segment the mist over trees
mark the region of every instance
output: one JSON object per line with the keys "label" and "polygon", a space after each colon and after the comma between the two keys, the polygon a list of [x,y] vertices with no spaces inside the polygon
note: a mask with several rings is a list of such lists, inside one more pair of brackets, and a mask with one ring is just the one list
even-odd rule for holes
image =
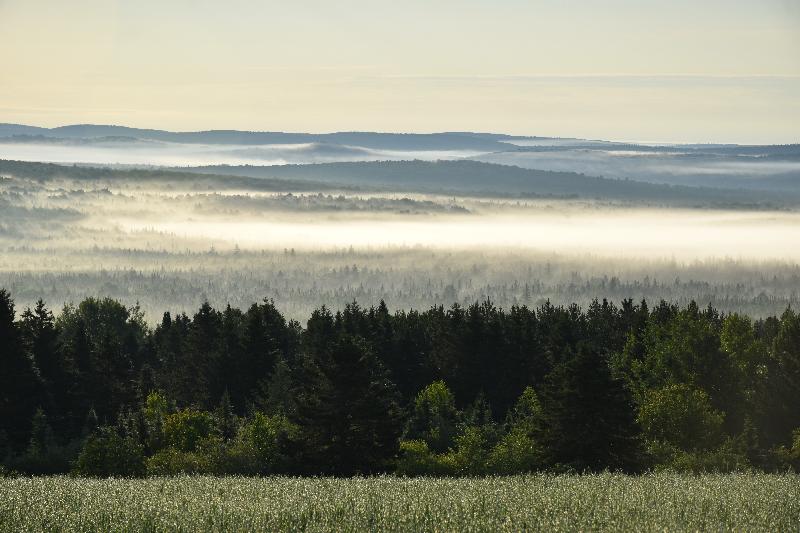
{"label": "mist over trees", "polygon": [[[9,248],[0,263],[0,284],[11,290],[20,306],[34,306],[39,298],[47,299],[58,313],[64,304],[76,304],[88,296],[111,297],[129,306],[138,304],[149,324],[158,323],[165,307],[174,312],[192,312],[206,300],[219,307],[229,304],[246,309],[262,294],[272,299],[289,319],[304,320],[321,304],[336,309],[356,300],[370,306],[385,300],[395,309],[425,309],[433,305],[468,304],[488,298],[507,309],[514,305],[538,306],[549,300],[555,304],[577,303],[586,307],[594,298],[618,301],[625,298],[671,301],[683,306],[694,300],[727,312],[740,312],[760,319],[800,305],[800,267],[781,264],[714,261],[680,265],[661,260],[648,263],[567,256],[496,252],[476,253],[407,248],[368,251],[344,249],[327,251],[269,250],[210,250],[191,252],[101,249],[54,254],[50,249]],[[14,268],[19,265],[37,265],[41,270]],[[65,262],[73,266],[69,272],[62,269]]]}
{"label": "mist over trees", "polygon": [[608,199],[643,202],[658,205],[730,207],[796,205],[800,200],[800,189],[788,194],[755,190],[741,191],[733,189],[650,183],[626,179],[612,179],[573,172],[551,171],[473,161],[456,161],[405,161],[337,162],[311,165],[245,166],[218,165],[194,167],[185,170],[213,174],[302,181],[307,180],[368,188],[373,187],[422,192],[438,192],[448,194],[493,194],[519,196],[570,197]]}
{"label": "mist over trees", "polygon": [[[604,183],[584,179],[580,189],[574,189],[581,175],[682,186],[670,193],[667,188],[650,188],[628,184],[630,194],[651,195],[658,191],[671,197],[687,194],[685,187],[706,187],[729,190],[742,189],[756,195],[772,190],[797,197],[800,187],[800,145],[670,144],[643,144],[580,139],[517,136],[469,132],[452,132],[429,134],[392,134],[368,132],[344,132],[325,134],[232,131],[172,132],[115,126],[75,125],[51,129],[0,123],[0,158],[105,164],[124,162],[131,164],[196,167],[218,165],[222,173],[261,176],[289,173],[305,178],[312,175],[326,182],[333,178],[342,183],[355,181],[372,185],[389,180],[389,186],[420,187],[432,190],[467,188],[471,190],[518,192],[520,187],[553,188],[548,178],[560,177],[573,186],[572,194],[615,195]],[[412,160],[435,161],[440,159],[474,161],[528,169],[527,179],[518,180],[525,172],[487,167],[454,165],[449,173],[416,164],[417,174],[399,175],[380,161],[406,161],[405,168]],[[475,174],[488,168],[495,173],[507,174],[498,182],[494,180],[452,180],[452,172]],[[357,163],[318,168],[270,168],[280,164],[305,165],[310,163]],[[693,191],[708,198],[709,192]],[[770,197],[783,203],[778,194]],[[420,181],[420,170],[427,176]],[[363,167],[362,162],[377,163]]]}

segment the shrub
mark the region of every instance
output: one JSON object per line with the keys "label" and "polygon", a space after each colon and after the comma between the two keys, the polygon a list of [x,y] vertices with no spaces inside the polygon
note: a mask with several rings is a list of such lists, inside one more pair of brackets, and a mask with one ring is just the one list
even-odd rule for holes
{"label": "shrub", "polygon": [[486,438],[480,428],[472,426],[465,428],[464,433],[456,438],[456,448],[442,455],[441,459],[448,469],[459,475],[482,475],[486,473],[487,467],[488,455]]}
{"label": "shrub", "polygon": [[260,412],[256,412],[253,419],[240,428],[225,458],[225,469],[230,473],[253,474],[265,475],[287,471],[289,460],[286,450],[288,442],[297,436],[297,427],[292,424],[282,415],[268,416]]}
{"label": "shrub", "polygon": [[213,417],[207,412],[190,409],[186,409],[176,413],[167,415],[164,418],[163,428],[164,440],[166,444],[184,452],[191,452],[195,451],[199,443],[210,436],[213,428]]}
{"label": "shrub", "polygon": [[724,414],[712,408],[707,394],[703,391],[684,384],[672,384],[660,389],[647,392],[640,407],[637,420],[643,430],[646,439],[663,443],[680,450],[693,452],[713,449],[721,443]]}
{"label": "shrub", "polygon": [[773,455],[775,466],[778,470],[790,470],[794,472],[800,472],[800,428],[794,430],[792,444],[791,448],[787,448],[782,446],[774,450]]}
{"label": "shrub", "polygon": [[443,461],[440,456],[431,451],[426,441],[418,439],[416,440],[405,440],[400,442],[400,454],[397,464],[396,470],[398,474],[410,476],[432,476],[451,475],[455,472]]}
{"label": "shrub", "polygon": [[171,447],[167,447],[157,452],[146,460],[146,471],[148,476],[172,476],[180,474],[199,474],[207,472],[207,466],[203,459],[200,455],[193,452],[185,452]]}
{"label": "shrub", "polygon": [[147,433],[147,445],[150,450],[157,450],[164,446],[164,438],[163,431],[164,421],[170,410],[170,406],[168,401],[165,396],[158,392],[151,392],[147,397],[142,412]]}
{"label": "shrub", "polygon": [[488,470],[494,474],[515,474],[532,472],[538,469],[541,464],[542,451],[533,438],[524,431],[518,429],[514,429],[502,437],[500,441],[491,451],[488,458]]}
{"label": "shrub", "polygon": [[740,472],[752,470],[752,466],[747,457],[737,447],[734,439],[728,439],[720,446],[710,450],[685,451],[663,442],[649,442],[648,451],[656,461],[655,466],[656,471],[663,471],[699,474],[708,473],[723,473]]}
{"label": "shrub", "polygon": [[408,422],[404,437],[410,440],[421,439],[425,440],[429,448],[435,452],[444,452],[453,445],[457,430],[459,414],[456,409],[453,395],[443,381],[436,381],[423,389],[416,397],[413,412]]}
{"label": "shrub", "polygon": [[75,463],[73,471],[76,475],[92,477],[139,477],[144,475],[145,471],[144,459],[142,446],[129,437],[122,437],[113,427],[103,427],[88,438]]}

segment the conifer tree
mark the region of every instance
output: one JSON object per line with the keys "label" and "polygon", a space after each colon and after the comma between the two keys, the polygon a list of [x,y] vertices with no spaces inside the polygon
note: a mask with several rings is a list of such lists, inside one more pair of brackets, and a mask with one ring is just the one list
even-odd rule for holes
{"label": "conifer tree", "polygon": [[40,384],[32,362],[23,349],[18,326],[15,322],[15,314],[14,303],[9,293],[5,289],[0,289],[0,432],[4,432],[12,449],[21,449],[27,443],[30,427],[30,422],[38,406]]}
{"label": "conifer tree", "polygon": [[343,334],[323,353],[308,353],[303,363],[303,378],[300,382],[297,422],[301,428],[307,447],[305,455],[307,467],[316,472],[347,475],[385,471],[396,454],[400,429],[400,413],[396,389],[385,370],[362,338]]}

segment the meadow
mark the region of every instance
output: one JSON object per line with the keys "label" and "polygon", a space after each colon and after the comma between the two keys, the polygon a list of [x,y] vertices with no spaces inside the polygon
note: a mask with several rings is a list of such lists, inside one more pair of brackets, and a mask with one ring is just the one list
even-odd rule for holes
{"label": "meadow", "polygon": [[478,478],[298,478],[182,477],[133,480],[54,477],[4,479],[0,481],[0,531],[474,531],[800,531],[800,477],[792,474],[734,474],[691,476],[663,473],[635,477],[605,473],[594,475],[538,475]]}

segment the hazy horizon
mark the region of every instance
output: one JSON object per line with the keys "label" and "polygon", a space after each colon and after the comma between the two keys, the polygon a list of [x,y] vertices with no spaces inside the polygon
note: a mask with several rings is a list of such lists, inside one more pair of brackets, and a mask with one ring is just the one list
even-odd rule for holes
{"label": "hazy horizon", "polygon": [[511,134],[656,142],[780,144],[800,141],[797,125],[800,121],[800,4],[791,0],[695,3],[683,0],[668,3],[616,0],[599,5],[589,1],[549,2],[413,2],[396,3],[349,0],[335,7],[317,0],[300,4],[238,0],[223,4],[211,1],[170,3],[81,0],[65,4],[53,0],[15,1],[0,1],[0,31],[11,45],[0,48],[5,77],[0,87],[0,121],[51,126],[70,123],[120,124],[180,131],[224,128],[279,131],[497,131]]}
{"label": "hazy horizon", "polygon": [[16,122],[5,120],[0,115],[0,125],[22,126],[52,130],[76,126],[89,126],[123,128],[142,130],[162,131],[170,133],[196,133],[219,132],[308,134],[309,135],[326,135],[340,133],[362,133],[394,135],[404,135],[469,134],[507,136],[521,140],[526,139],[603,142],[623,144],[631,144],[663,146],[676,145],[716,145],[762,146],[791,145],[800,144],[800,133],[794,141],[780,142],[748,142],[732,140],[723,142],[707,141],[670,140],[632,138],[584,137],[573,135],[548,135],[539,131],[521,132],[512,132],[496,130],[433,128],[420,130],[380,129],[366,130],[334,128],[313,130],[271,129],[267,127],[259,129],[243,129],[223,126],[211,128],[202,127],[183,129],[170,128],[148,123],[101,123],[74,121],[53,123],[41,122]]}

